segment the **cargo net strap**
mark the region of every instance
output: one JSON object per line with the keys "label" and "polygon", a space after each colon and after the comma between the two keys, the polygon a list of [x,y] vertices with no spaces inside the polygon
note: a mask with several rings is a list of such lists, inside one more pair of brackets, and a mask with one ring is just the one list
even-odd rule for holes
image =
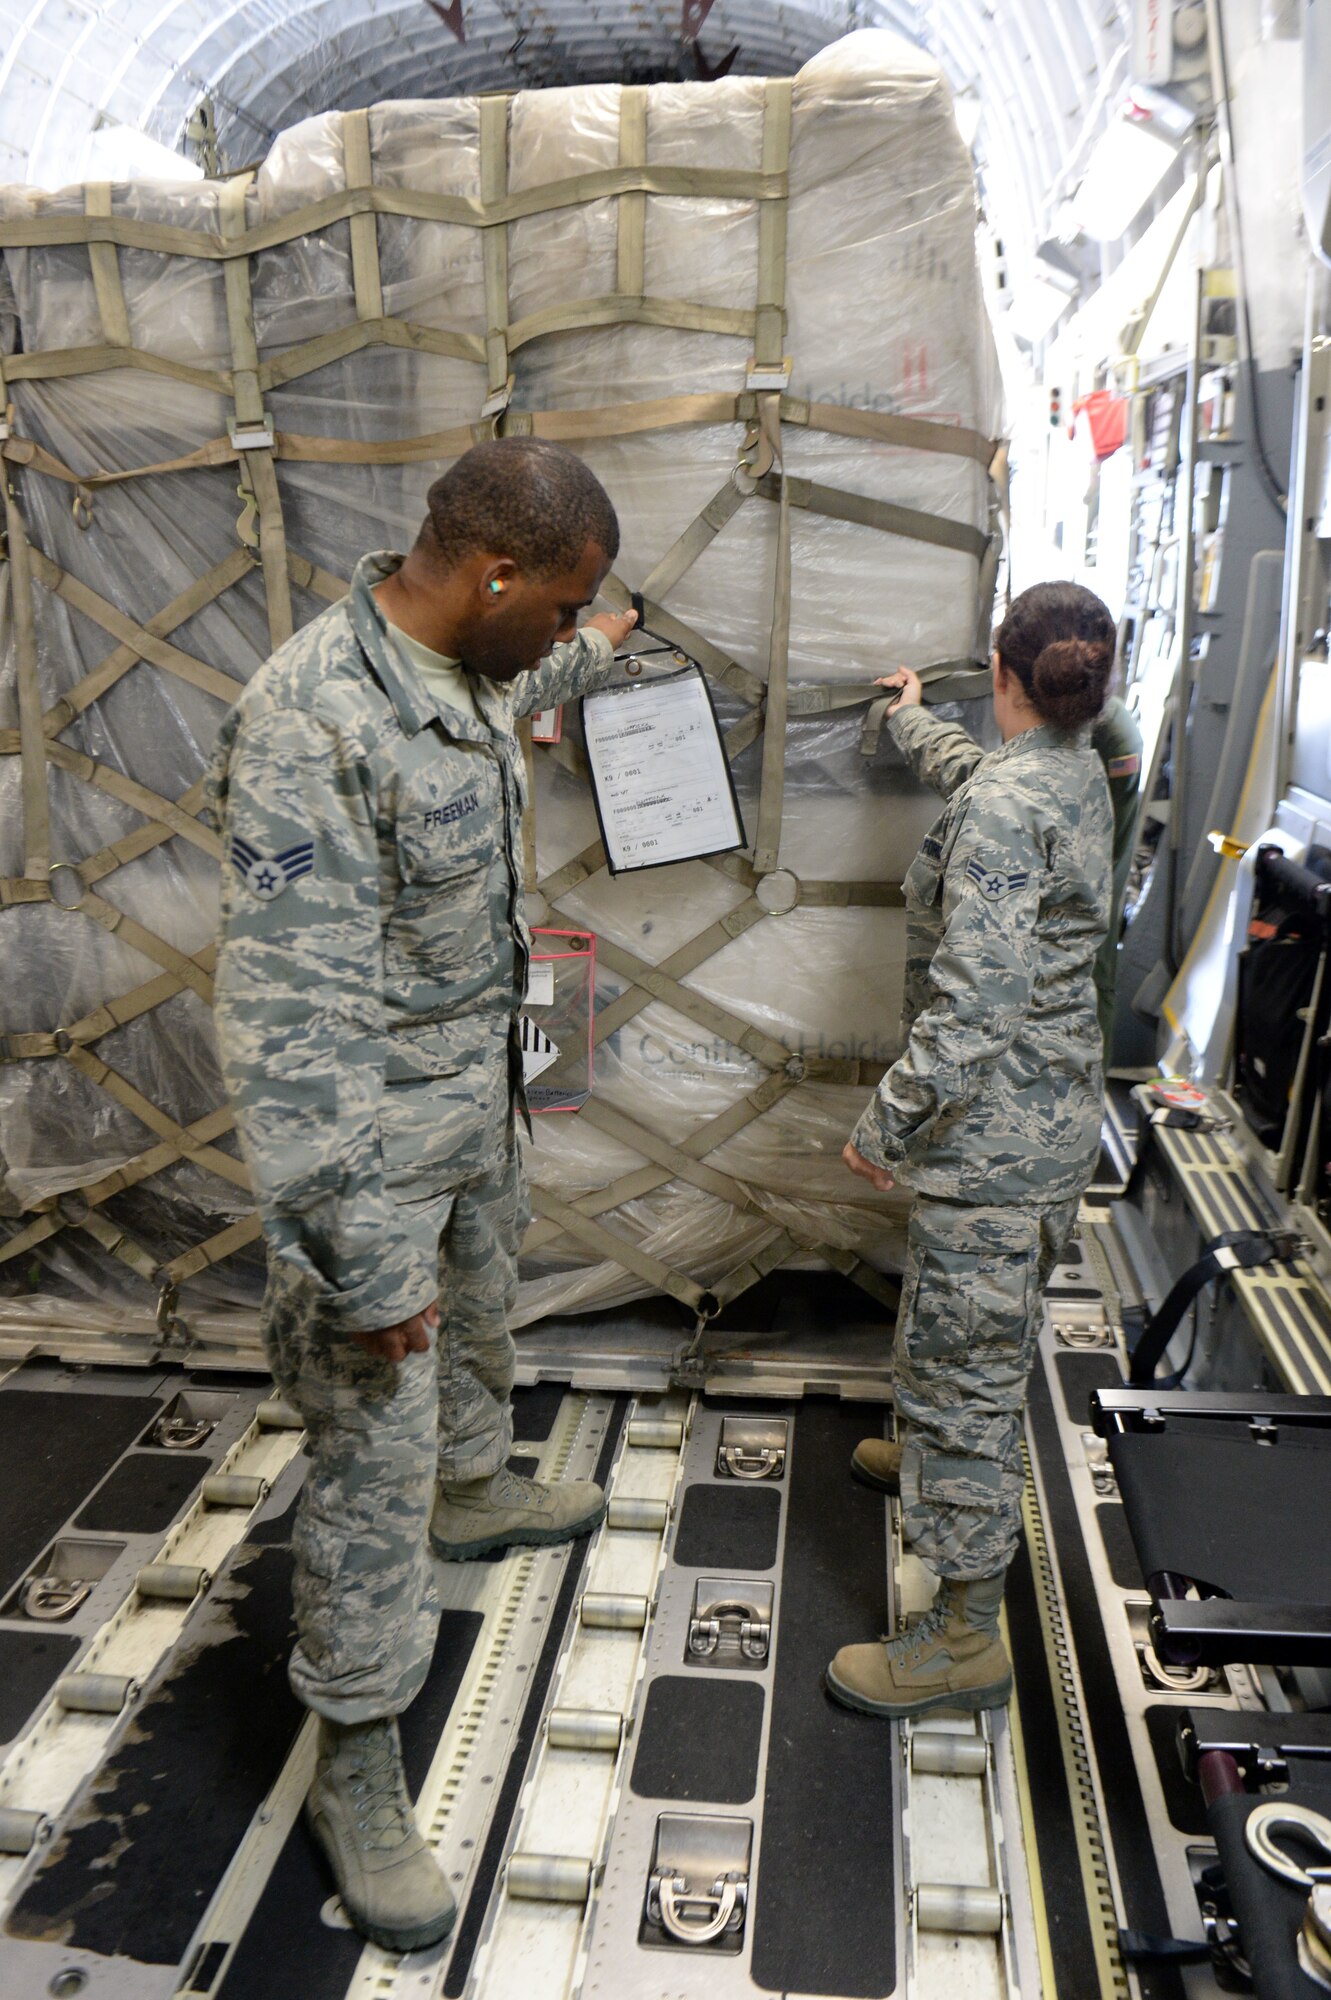
{"label": "cargo net strap", "polygon": [[[640,595],[652,632],[685,650],[748,710],[725,737],[732,757],[762,738],[762,781],[753,856],[715,856],[708,864],[748,891],[741,904],[655,966],[601,937],[597,955],[627,985],[594,1019],[598,1044],[655,1001],[729,1043],[769,1072],[763,1083],[677,1144],[595,1098],[579,1116],[640,1156],[643,1165],[573,1202],[537,1186],[528,1250],[570,1240],[704,1315],[794,1256],[813,1253],[892,1309],[898,1287],[853,1254],[770,1217],[755,1189],[707,1164],[711,1154],[805,1082],[873,1085],[881,1066],[805,1055],[687,985],[688,976],[769,913],[758,891],[779,860],[788,719],[859,706],[867,711],[861,750],[876,751],[885,705],[874,684],[788,687],[791,509],[799,509],[954,551],[976,564],[977,656],[935,663],[921,674],[932,700],[961,700],[987,690],[983,661],[999,547],[998,533],[787,475],[782,441],[789,426],[974,461],[990,473],[1000,512],[1006,460],[997,442],[955,424],[831,405],[792,396],[783,351],[791,84],[768,84],[760,172],[653,166],[646,160],[647,90],[622,90],[618,166],[513,193],[508,186],[508,99],[480,101],[480,194],[474,198],[374,185],[368,112],[342,117],[346,189],[256,228],[247,225],[250,174],[224,185],[216,233],[114,216],[109,185],[89,186],[82,214],[0,221],[0,247],[86,245],[103,338],[99,344],[0,357],[0,454],[5,460],[6,563],[0,569],[16,665],[19,727],[0,731],[0,755],[21,758],[23,873],[0,881],[0,906],[48,902],[125,940],[161,971],[57,1032],[12,1033],[0,1039],[0,1060],[67,1062],[138,1119],[154,1143],[106,1176],[37,1203],[0,1249],[4,1267],[68,1228],[84,1232],[174,1303],[179,1286],[258,1238],[259,1218],[249,1213],[164,1264],[103,1212],[113,1197],[188,1159],[248,1195],[245,1167],[218,1143],[235,1130],[226,1106],[182,1126],[95,1054],[96,1042],[188,989],[211,1003],[215,947],[187,955],[131,917],[97,886],[158,845],[179,838],[220,860],[218,835],[200,820],[202,783],[171,800],[61,741],[65,731],[129,674],[149,667],[231,704],[243,683],[172,642],[171,634],[259,569],[273,649],[293,632],[292,586],[333,603],[348,584],[288,548],[278,470],[283,463],[398,465],[446,461],[491,435],[527,435],[574,443],[696,426],[745,427],[734,473],[647,575]],[[238,468],[237,548],[140,624],[32,545],[12,475],[21,472],[67,485],[76,521],[89,525],[101,487],[231,464]],[[64,380],[126,368],[218,392],[233,404],[229,432],[168,460],[113,470],[76,471],[36,440],[16,435],[7,384]],[[754,360],[746,388],[550,412],[511,409],[513,354],[544,334],[615,325],[646,325],[751,339]],[[265,394],[374,345],[472,361],[485,371],[486,395],[476,423],[404,438],[366,441],[279,431],[270,421]],[[662,601],[745,504],[774,504],[780,514],[767,680],[761,680],[671,613]],[[758,288],[752,310],[646,295],[645,206],[650,195],[759,203]],[[385,312],[375,219],[386,214],[483,230],[485,333],[430,328]],[[232,367],[199,368],[134,344],[117,259],[121,247],[223,263]],[[618,202],[616,293],[509,318],[507,224],[520,218],[612,198]],[[249,270],[253,256],[345,221],[349,225],[356,320],[265,359],[256,341]],[[601,1218],[675,1180],[700,1189],[746,1216],[772,1221],[767,1243],[706,1287]],[[53,860],[46,773],[52,765],[140,814],[142,827],[78,861]],[[102,662],[45,711],[39,687],[35,591],[64,600],[114,642]],[[900,907],[897,883],[792,880],[796,907]],[[538,883],[552,908],[607,867],[599,841]],[[568,741],[547,751],[585,777],[582,754]],[[632,592],[612,575],[604,594],[626,608]],[[159,1325],[179,1329],[172,1311],[159,1309]]]}

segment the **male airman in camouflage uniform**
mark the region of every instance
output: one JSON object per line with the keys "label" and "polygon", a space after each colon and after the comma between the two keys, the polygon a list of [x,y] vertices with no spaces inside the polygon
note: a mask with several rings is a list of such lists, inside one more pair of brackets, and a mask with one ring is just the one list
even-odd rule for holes
{"label": "male airman in camouflage uniform", "polygon": [[996,1632],[1004,1575],[1018,1544],[1023,1480],[1020,1418],[1037,1335],[1039,1295],[1071,1229],[1098,1151],[1102,1105],[1101,1048],[1091,971],[1105,933],[1110,897],[1110,800],[1089,732],[1028,727],[985,756],[965,731],[919,706],[901,704],[887,725],[917,775],[949,801],[907,875],[908,948],[903,1029],[908,1043],[853,1132],[847,1162],[881,1187],[898,1181],[915,1191],[894,1356],[894,1395],[902,1444],[865,1440],[852,1465],[866,1482],[901,1495],[903,1537],[943,1582],[934,1613],[894,1643],[844,1647],[829,1667],[829,1690],[848,1705],[894,1717],[936,1706],[981,1708],[1006,1700],[1011,1674]]}
{"label": "male airman in camouflage uniform", "polygon": [[214,787],[226,847],[216,1007],[224,1069],[270,1252],[263,1328],[274,1377],[306,1421],[310,1461],[295,1532],[295,1692],[324,1720],[309,1815],[355,1923],[387,1948],[414,1949],[444,1936],[456,1915],[450,1891],[415,1831],[394,1720],[420,1690],[439,1618],[428,1547],[457,1558],[589,1532],[604,1511],[601,1491],[588,1481],[546,1486],[508,1472],[514,1352],[507,1325],[527,1211],[514,1104],[525,1113],[516,1017],[524,996],[530,939],[522,914],[521,822],[527,783],[513,718],[604,684],[632,618],[599,617],[575,637],[575,614],[594,598],[619,544],[606,494],[572,453],[528,439],[477,446],[430,490],[428,516],[411,556],[366,555],[346,597],[289,641],[254,678],[222,727]]}

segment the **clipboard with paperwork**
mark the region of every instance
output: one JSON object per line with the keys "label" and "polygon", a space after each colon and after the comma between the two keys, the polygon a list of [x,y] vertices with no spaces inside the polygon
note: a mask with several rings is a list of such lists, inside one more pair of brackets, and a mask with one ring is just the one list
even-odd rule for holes
{"label": "clipboard with paperwork", "polygon": [[650,681],[620,683],[583,697],[583,726],[595,802],[610,873],[615,874],[700,858],[746,846],[746,837],[737,796],[709,689],[702,671],[693,665]]}

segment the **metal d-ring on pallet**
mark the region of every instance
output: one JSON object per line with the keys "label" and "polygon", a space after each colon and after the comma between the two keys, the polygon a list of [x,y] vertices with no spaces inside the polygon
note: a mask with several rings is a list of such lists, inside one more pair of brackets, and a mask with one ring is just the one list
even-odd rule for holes
{"label": "metal d-ring on pallet", "polygon": [[[202,785],[172,801],[62,742],[66,730],[142,663],[230,702],[241,687],[228,673],[174,644],[170,636],[257,569],[263,577],[270,643],[279,646],[292,629],[291,584],[333,602],[347,586],[288,548],[279,469],[283,463],[437,464],[489,435],[533,435],[577,441],[687,425],[744,425],[738,463],[715,497],[646,578],[648,620],[750,707],[730,747],[763,739],[762,787],[753,862],[731,857],[714,864],[748,890],[748,901],[655,967],[601,938],[601,956],[630,986],[595,1022],[598,1040],[657,998],[755,1057],[770,1072],[763,1084],[679,1145],[620,1113],[615,1133],[647,1163],[614,1185],[568,1203],[538,1187],[534,1243],[569,1237],[702,1313],[731,1299],[796,1254],[813,1251],[889,1307],[896,1289],[863,1261],[801,1229],[773,1224],[766,1243],[715,1287],[663,1262],[598,1217],[678,1177],[749,1214],[759,1213],[747,1188],[704,1164],[706,1157],[805,1081],[872,1085],[877,1066],[799,1054],[685,983],[689,974],[775,908],[899,904],[897,885],[788,880],[774,899],[764,887],[777,872],[788,717],[862,705],[875,732],[883,703],[874,686],[787,688],[792,506],[952,550],[974,564],[978,633],[986,634],[997,558],[997,537],[967,524],[785,477],[782,444],[790,427],[971,460],[989,472],[1000,515],[1007,471],[1001,446],[959,425],[814,403],[790,395],[784,309],[791,82],[767,83],[760,172],[652,166],[647,159],[646,91],[622,91],[619,166],[513,194],[508,177],[508,99],[482,98],[480,198],[375,185],[368,113],[341,118],[346,190],[261,227],[247,226],[248,175],[224,184],[218,233],[117,216],[109,187],[89,187],[83,216],[28,217],[0,224],[0,246],[87,245],[104,339],[88,348],[23,353],[0,362],[0,423],[18,682],[19,728],[0,733],[0,752],[22,760],[24,872],[0,883],[0,903],[52,902],[132,945],[160,969],[154,977],[60,1030],[6,1036],[0,1060],[68,1062],[149,1129],[156,1143],[108,1176],[42,1205],[0,1251],[1,1265],[74,1228],[158,1290],[163,1343],[191,1346],[197,1338],[177,1309],[180,1286],[257,1240],[258,1218],[248,1214],[164,1263],[104,1213],[111,1197],[189,1159],[245,1189],[245,1168],[217,1144],[233,1127],[225,1106],[183,1127],[94,1052],[100,1039],[189,989],[210,1003],[213,947],[185,954],[99,892],[98,882],[168,840],[179,837],[218,859],[217,834],[201,821]],[[114,483],[229,466],[241,471],[240,547],[140,624],[30,544],[14,474],[68,485],[81,526],[94,523],[97,491]],[[752,338],[753,354],[742,390],[580,411],[513,411],[511,353],[544,333],[618,322]],[[215,390],[232,401],[230,430],[170,462],[78,475],[34,439],[17,436],[8,387],[102,373],[129,368]],[[292,435],[275,430],[264,395],[341,357],[374,345],[452,357],[483,365],[488,389],[479,422],[445,433],[376,443]],[[767,681],[759,681],[659,603],[743,505],[776,504],[780,527]],[[751,310],[651,298],[644,294],[644,219],[648,195],[755,200],[759,221],[758,292]],[[375,218],[382,214],[479,229],[484,236],[485,333],[404,323],[385,310]],[[607,198],[620,204],[616,294],[510,319],[507,226],[523,217]],[[205,370],[134,344],[118,266],[121,248],[223,264],[231,367]],[[249,278],[254,256],[342,223],[350,226],[355,323],[266,358],[256,337]],[[38,586],[102,628],[116,644],[105,660],[45,713],[41,705],[33,592]],[[108,793],[140,815],[144,826],[79,861],[52,860],[47,765]],[[925,670],[932,699],[982,692],[987,677],[970,657]],[[599,843],[537,886],[552,907],[606,865]],[[612,576],[606,594],[627,604],[629,589]],[[594,1124],[612,1115],[589,1104]]]}

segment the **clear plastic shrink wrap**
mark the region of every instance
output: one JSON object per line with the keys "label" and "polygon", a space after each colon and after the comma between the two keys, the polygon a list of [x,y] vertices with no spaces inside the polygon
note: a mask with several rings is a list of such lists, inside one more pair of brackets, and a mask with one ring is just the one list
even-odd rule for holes
{"label": "clear plastic shrink wrap", "polygon": [[[218,867],[198,788],[229,693],[270,651],[275,540],[266,521],[261,559],[236,556],[257,521],[234,457],[101,485],[94,477],[186,458],[236,424],[234,327],[220,258],[185,254],[186,241],[267,228],[348,188],[349,118],[331,113],[285,132],[242,198],[222,185],[117,185],[109,192],[0,190],[0,344],[14,416],[6,467],[17,498],[0,595],[0,873],[1,877],[0,1286],[150,1305],[167,1266],[200,1302],[253,1304],[262,1278],[233,1131],[212,1115],[223,1102],[206,996]],[[751,921],[755,877],[696,863],[611,879],[603,868],[534,911],[541,922],[586,929],[653,966],[742,908],[736,934],[682,975],[685,986],[804,1060],[810,1071],[705,1157],[740,1189],[740,1204],[662,1167],[616,1189],[649,1155],[584,1115],[538,1119],[532,1180],[565,1203],[611,1187],[599,1224],[700,1287],[758,1260],[850,1252],[883,1270],[897,1263],[901,1214],[846,1176],[839,1152],[870,1086],[897,1049],[905,918],[865,885],[899,883],[938,804],[911,782],[891,744],[861,755],[865,702],[803,714],[800,691],[864,685],[882,671],[975,657],[982,592],[977,554],[792,506],[789,689],[778,865],[802,884],[796,907]],[[865,31],[827,48],[793,80],[784,289],[791,397],[842,411],[894,412],[991,439],[999,427],[997,376],[976,268],[972,173],[937,66],[897,37]],[[292,457],[284,439],[403,440],[477,425],[487,392],[487,235],[464,222],[382,212],[374,220],[383,319],[469,339],[367,344],[286,379],[291,351],[368,318],[363,223],[337,218],[247,258],[263,407],[279,437],[275,468],[294,624],[312,618],[364,549],[410,546],[440,456],[373,464]],[[644,297],[751,313],[759,289],[760,199],[648,189],[524,213],[506,224],[509,417],[743,393],[755,333],[651,324],[582,324],[525,337],[531,316],[623,293],[622,210],[642,212]],[[599,1045],[594,1102],[677,1148],[772,1079],[773,1062],[654,998]],[[736,468],[745,422],[695,421],[573,441],[608,487],[622,520],[618,579],[637,590]],[[835,433],[795,418],[779,432],[786,476],[989,533],[992,501],[983,454]],[[780,509],[762,494],[747,500],[660,599],[671,616],[761,681],[767,677]],[[619,86],[520,93],[508,106],[508,194],[618,166],[626,120]],[[645,91],[648,166],[762,171],[767,86],[753,78]],[[383,104],[367,115],[371,175],[380,190],[478,198],[481,100]],[[648,1281],[544,1220],[535,1226],[518,1319],[631,1299]],[[566,745],[536,752],[537,877],[543,882],[597,839],[593,803]],[[89,244],[83,219],[99,212],[181,231],[181,244]],[[762,735],[733,760],[751,845],[758,825]],[[22,785],[35,731],[47,735],[48,843]],[[30,546],[35,643],[25,650],[13,546],[19,514]],[[231,557],[233,572],[213,596],[160,616]],[[14,243],[25,225],[63,219],[71,242]],[[632,984],[601,960],[598,1006]],[[126,346],[174,364],[167,373],[123,364]],[[186,834],[152,816],[164,800],[192,817]],[[723,727],[752,706],[716,687]],[[73,373],[51,372],[51,350],[84,350]]]}

